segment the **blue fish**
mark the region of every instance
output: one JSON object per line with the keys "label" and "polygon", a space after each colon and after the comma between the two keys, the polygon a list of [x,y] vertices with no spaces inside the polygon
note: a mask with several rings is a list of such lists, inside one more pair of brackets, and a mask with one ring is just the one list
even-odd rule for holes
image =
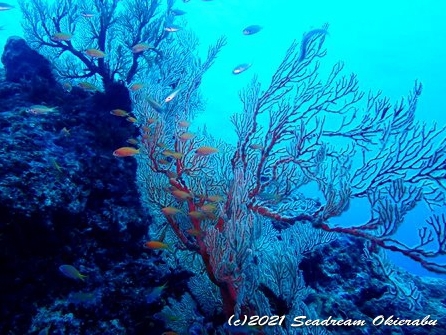
{"label": "blue fish", "polygon": [[173,9],[172,7],[171,12],[171,14],[175,16],[180,16],[186,14],[186,12],[182,10],[178,9]]}
{"label": "blue fish", "polygon": [[243,34],[246,35],[251,35],[257,33],[261,30],[263,29],[263,27],[259,25],[252,25],[247,27],[243,30]]}
{"label": "blue fish", "polygon": [[148,294],[146,298],[147,303],[151,304],[157,301],[161,296],[164,290],[167,285],[167,283],[164,284],[164,285],[153,288]]}
{"label": "blue fish", "polygon": [[80,273],[74,266],[70,265],[61,265],[59,268],[60,271],[66,276],[73,279],[80,279],[80,280],[84,281],[87,276]]}

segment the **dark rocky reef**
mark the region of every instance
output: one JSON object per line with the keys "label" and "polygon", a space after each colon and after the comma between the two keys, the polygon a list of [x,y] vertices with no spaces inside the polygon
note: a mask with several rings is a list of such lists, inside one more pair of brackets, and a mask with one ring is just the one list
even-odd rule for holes
{"label": "dark rocky reef", "polygon": [[[29,334],[46,324],[52,324],[52,329],[58,328],[58,322],[71,315],[71,329],[59,328],[63,333],[78,334],[87,325],[104,335],[114,322],[124,329],[134,329],[138,319],[141,326],[146,326],[147,306],[141,293],[142,289],[158,284],[160,275],[149,260],[149,256],[142,247],[151,218],[141,206],[135,181],[136,163],[134,159],[117,159],[112,154],[113,150],[126,144],[126,139],[135,136],[137,129],[124,119],[109,114],[110,108],[130,108],[129,92],[118,83],[113,91],[114,100],[108,99],[104,93],[89,93],[75,87],[71,92],[65,92],[53,76],[51,64],[35,51],[30,49],[22,39],[10,38],[3,53],[4,76],[0,79],[0,136],[2,143],[0,150],[0,262],[0,334]],[[62,264],[73,264],[82,272],[87,272],[89,279],[84,283],[63,276],[57,268]],[[73,291],[92,292],[88,297],[94,297],[96,304],[93,309],[70,302],[69,296]],[[57,112],[35,115],[26,111],[34,103],[57,107]],[[107,302],[108,307],[96,316],[94,312],[100,300]],[[52,315],[53,319],[36,320],[35,315]],[[83,320],[84,326],[80,326],[76,320]],[[58,306],[58,310],[50,308],[53,304]],[[121,307],[128,302],[129,308]],[[38,312],[43,308],[47,313]]]}
{"label": "dark rocky reef", "polygon": [[59,86],[54,76],[50,62],[44,57],[34,50],[29,47],[24,39],[12,36],[7,41],[0,61],[4,64],[6,82],[20,84],[21,90],[25,98],[30,101],[43,100],[51,102],[55,98],[60,97],[57,93]]}
{"label": "dark rocky reef", "polygon": [[0,61],[4,64],[6,81],[11,82],[20,83],[24,81],[36,81],[47,84],[45,86],[57,84],[55,78],[52,72],[52,68],[50,62],[44,57],[34,50],[29,47],[24,39],[12,36],[8,39]]}
{"label": "dark rocky reef", "polygon": [[[446,312],[446,302],[445,298],[446,282],[441,279],[415,276],[393,265],[380,255],[380,262],[373,261],[374,258],[364,259],[364,240],[344,236],[311,252],[301,263],[299,267],[303,274],[306,285],[313,290],[304,301],[307,306],[312,306],[318,313],[318,318],[322,319],[330,317],[337,319],[365,320],[368,327],[348,327],[334,326],[326,328],[333,334],[348,334],[359,335],[363,334],[400,335],[406,334],[415,335],[434,334],[439,335],[446,334],[446,324],[443,319]],[[393,319],[420,320],[429,315],[431,320],[438,319],[437,326],[389,326],[385,325],[373,326],[371,321],[382,314],[386,319],[394,315]]]}

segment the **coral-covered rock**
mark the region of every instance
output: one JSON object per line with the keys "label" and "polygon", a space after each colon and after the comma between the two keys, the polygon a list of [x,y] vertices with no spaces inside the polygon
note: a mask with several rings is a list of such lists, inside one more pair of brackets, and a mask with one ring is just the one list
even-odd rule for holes
{"label": "coral-covered rock", "polygon": [[1,60],[4,65],[6,80],[11,82],[34,81],[38,80],[39,81],[44,82],[49,85],[53,85],[56,83],[50,62],[44,57],[34,50],[30,48],[24,39],[16,36],[12,36],[7,40]]}
{"label": "coral-covered rock", "polygon": [[107,85],[104,93],[97,93],[94,98],[95,104],[100,105],[105,109],[110,109],[108,110],[119,108],[125,110],[130,111],[132,107],[132,104],[130,96],[129,91],[124,82],[115,82]]}
{"label": "coral-covered rock", "polygon": [[[6,82],[0,79],[0,190],[0,257],[1,263],[0,284],[0,333],[36,333],[51,325],[51,334],[58,329],[65,333],[80,334],[81,330],[74,332],[73,328],[82,323],[87,327],[100,329],[99,334],[107,333],[105,327],[118,335],[122,327],[130,327],[126,320],[136,319],[127,315],[138,315],[137,320],[144,320],[146,315],[139,316],[147,305],[141,294],[136,294],[136,288],[142,287],[140,278],[142,265],[138,263],[137,270],[128,270],[135,275],[125,292],[133,292],[131,299],[140,299],[140,304],[129,302],[129,306],[137,306],[130,311],[122,309],[120,300],[116,298],[113,307],[110,302],[123,287],[122,282],[129,274],[121,265],[142,256],[141,264],[147,263],[142,244],[150,219],[141,206],[135,181],[136,163],[134,159],[118,159],[112,155],[113,150],[121,145],[137,128],[124,119],[113,116],[101,105],[95,104],[91,94],[79,95],[61,90],[45,90],[48,98],[38,94],[31,99],[30,92],[23,83]],[[70,282],[57,269],[62,264],[72,264],[90,276],[85,282]],[[93,325],[86,323],[92,308],[96,308],[101,298],[114,310],[103,309],[105,316]],[[51,112],[34,114],[27,111],[34,104],[42,104],[50,108]],[[104,292],[111,282],[116,283],[116,290]],[[28,86],[35,92],[39,88],[32,83]],[[54,302],[60,302],[53,310],[50,306]],[[83,312],[73,313],[73,307]],[[148,278],[145,272],[144,282]]]}

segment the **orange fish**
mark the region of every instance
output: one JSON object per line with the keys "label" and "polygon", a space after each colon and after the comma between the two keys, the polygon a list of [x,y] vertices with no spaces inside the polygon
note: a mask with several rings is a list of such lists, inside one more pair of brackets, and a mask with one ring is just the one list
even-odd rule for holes
{"label": "orange fish", "polygon": [[181,210],[177,208],[173,207],[166,207],[162,208],[162,211],[164,215],[168,216],[173,215],[177,215],[175,214],[181,213]]}
{"label": "orange fish", "polygon": [[164,159],[159,159],[158,162],[159,164],[166,165],[170,163],[168,160]]}
{"label": "orange fish", "polygon": [[219,151],[217,148],[209,146],[205,146],[201,147],[196,150],[196,154],[200,156],[205,156],[216,153]]}
{"label": "orange fish", "polygon": [[205,213],[198,211],[192,211],[188,213],[188,216],[194,219],[201,220],[205,219],[206,217]]}
{"label": "orange fish", "polygon": [[105,53],[103,51],[96,49],[90,48],[85,50],[85,54],[93,58],[103,58],[105,57]]}
{"label": "orange fish", "polygon": [[110,110],[110,114],[117,116],[124,117],[125,117],[129,116],[128,112],[124,110],[120,109],[115,109],[111,111]]}
{"label": "orange fish", "polygon": [[125,141],[128,143],[134,145],[138,145],[138,143],[139,143],[137,139],[131,138],[130,138]]}
{"label": "orange fish", "polygon": [[172,191],[172,195],[179,200],[186,200],[192,198],[192,195],[190,193],[183,191],[179,190],[175,189],[177,190]]}
{"label": "orange fish", "polygon": [[133,84],[129,87],[131,91],[135,91],[139,90],[144,87],[144,84],[142,83],[135,83]]}
{"label": "orange fish", "polygon": [[216,211],[217,207],[217,205],[212,203],[211,204],[207,204],[200,207],[200,210],[206,213],[211,213],[215,211]]}
{"label": "orange fish", "polygon": [[151,48],[151,46],[149,44],[145,43],[141,43],[134,45],[132,48],[132,52],[135,53],[140,53],[147,50]]}
{"label": "orange fish", "polygon": [[178,124],[180,127],[187,128],[190,126],[190,122],[185,120],[182,120],[178,122]]}
{"label": "orange fish", "polygon": [[224,200],[225,199],[221,196],[217,195],[210,195],[212,196],[208,196],[207,199],[208,200],[212,202],[220,202]]}
{"label": "orange fish", "polygon": [[149,241],[144,244],[145,247],[152,250],[169,249],[169,247],[167,244],[160,241],[159,241],[151,240],[153,241]]}
{"label": "orange fish", "polygon": [[51,36],[51,40],[58,42],[63,41],[70,41],[72,37],[72,34],[59,32],[57,33],[56,33]]}
{"label": "orange fish", "polygon": [[129,117],[126,118],[127,121],[131,123],[136,123],[137,121],[138,120],[134,117],[129,116]]}
{"label": "orange fish", "polygon": [[174,179],[178,177],[177,173],[176,173],[172,171],[169,171],[165,174],[170,178],[174,178]]}
{"label": "orange fish", "polygon": [[113,154],[116,157],[129,157],[134,156],[134,155],[139,153],[139,149],[137,149],[133,147],[121,147],[114,151]]}
{"label": "orange fish", "polygon": [[88,82],[84,81],[80,82],[78,84],[79,87],[86,91],[99,91],[99,88],[96,86]]}
{"label": "orange fish", "polygon": [[182,155],[184,154],[170,150],[164,150],[162,153],[164,156],[171,157],[175,159],[180,159],[184,156]]}
{"label": "orange fish", "polygon": [[195,134],[190,132],[186,132],[182,134],[179,137],[180,140],[182,141],[186,141],[191,139],[195,137]]}

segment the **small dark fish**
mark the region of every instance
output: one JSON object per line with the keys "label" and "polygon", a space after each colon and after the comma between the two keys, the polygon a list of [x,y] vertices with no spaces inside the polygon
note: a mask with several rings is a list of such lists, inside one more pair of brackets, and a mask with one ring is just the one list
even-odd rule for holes
{"label": "small dark fish", "polygon": [[148,96],[147,101],[152,108],[159,113],[161,113],[163,112],[163,108],[162,107],[158,102],[154,100],[149,97]]}
{"label": "small dark fish", "polygon": [[0,11],[5,11],[10,10],[15,8],[14,6],[7,3],[0,3]]}
{"label": "small dark fish", "polygon": [[245,64],[241,64],[234,68],[232,72],[234,74],[239,74],[245,71],[250,68],[252,64],[248,63],[243,63]]}
{"label": "small dark fish", "polygon": [[157,287],[155,287],[147,294],[146,299],[147,303],[151,304],[157,301],[161,296],[167,284],[166,282],[165,284]]}
{"label": "small dark fish", "polygon": [[243,34],[246,35],[251,35],[257,33],[261,30],[263,29],[263,27],[259,25],[252,25],[247,27],[243,30]]}
{"label": "small dark fish", "polygon": [[186,14],[186,12],[182,10],[178,9],[171,9],[171,14],[175,16],[180,16]]}
{"label": "small dark fish", "polygon": [[83,281],[84,281],[87,276],[84,275],[79,272],[74,266],[70,265],[61,265],[59,268],[60,271],[66,276],[73,279],[79,279]]}

